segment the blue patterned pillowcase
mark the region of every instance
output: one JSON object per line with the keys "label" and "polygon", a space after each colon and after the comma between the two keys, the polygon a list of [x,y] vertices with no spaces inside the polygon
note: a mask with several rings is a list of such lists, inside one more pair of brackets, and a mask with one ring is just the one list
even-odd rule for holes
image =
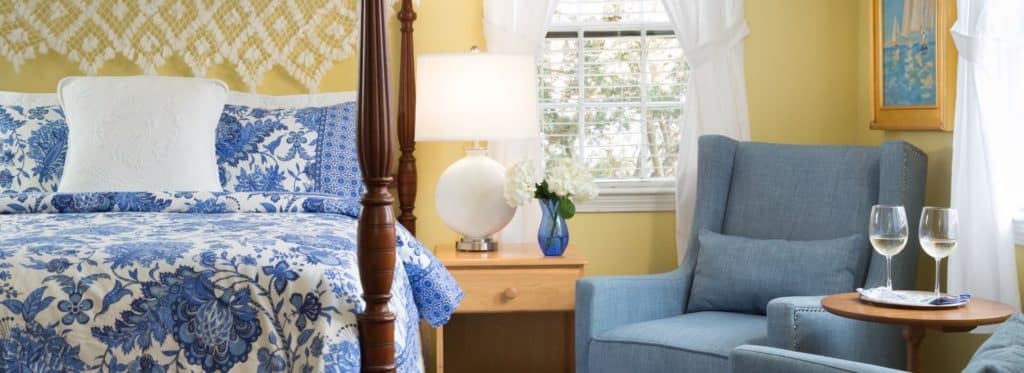
{"label": "blue patterned pillowcase", "polygon": [[241,105],[226,105],[218,127],[216,147],[221,181],[225,191],[251,192],[256,191],[315,192],[359,198],[364,190],[356,149],[356,102],[347,102],[339,104],[320,107],[276,108],[270,109]]}
{"label": "blue patterned pillowcase", "polygon": [[56,192],[63,169],[67,147],[68,130],[60,105],[8,105],[0,104],[0,193],[45,192]]}

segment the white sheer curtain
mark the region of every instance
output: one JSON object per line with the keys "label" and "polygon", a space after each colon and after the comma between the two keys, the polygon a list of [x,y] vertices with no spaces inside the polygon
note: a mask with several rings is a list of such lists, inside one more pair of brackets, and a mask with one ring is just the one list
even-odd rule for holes
{"label": "white sheer curtain", "polygon": [[948,282],[949,290],[997,300],[1020,309],[1015,256],[1013,224],[1014,215],[1024,201],[1024,80],[1024,1],[992,1],[958,0],[958,19],[951,30],[959,54],[953,151],[952,206],[959,211],[960,237],[958,247],[949,260]]}
{"label": "white sheer curtain", "polygon": [[[557,0],[484,0],[484,32],[488,52],[539,55],[550,18]],[[517,209],[515,216],[505,229],[496,236],[501,243],[527,243],[536,241],[536,235],[541,217],[540,208],[535,204],[527,204]],[[530,159],[540,163],[543,156],[540,140],[525,140],[521,141],[495,141],[490,143],[490,156],[507,167],[524,159]]]}
{"label": "white sheer curtain", "polygon": [[749,125],[744,72],[744,56],[743,41],[749,33],[744,16],[744,0],[662,0],[671,19],[691,69],[687,94],[684,100],[684,109],[679,157],[677,165],[676,226],[676,243],[678,259],[682,260],[689,241],[696,191],[697,151],[698,137],[707,134],[720,134],[739,140],[749,140]]}

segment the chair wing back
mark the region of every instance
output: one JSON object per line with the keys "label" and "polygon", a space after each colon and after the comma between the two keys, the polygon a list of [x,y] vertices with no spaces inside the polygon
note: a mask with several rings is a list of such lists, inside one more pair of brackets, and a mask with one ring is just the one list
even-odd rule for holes
{"label": "chair wing back", "polygon": [[760,239],[811,240],[830,239],[867,232],[867,223],[871,206],[877,203],[879,188],[879,148],[857,147],[828,147],[787,145],[745,142],[737,146],[732,172],[732,179],[726,204],[722,233]]}
{"label": "chair wing back", "polygon": [[[914,289],[918,263],[917,257],[921,250],[918,238],[918,225],[924,201],[927,170],[927,155],[919,149],[908,143],[900,141],[890,141],[881,145],[880,169],[879,204],[904,205],[909,225],[909,240],[902,253],[893,258],[893,286],[902,289]],[[871,260],[865,286],[872,287],[885,285],[885,258],[874,252]]]}
{"label": "chair wing back", "polygon": [[[698,249],[696,234],[703,228],[724,234],[764,239],[810,240],[831,239],[856,234],[866,234],[871,206],[880,203],[906,205],[911,237],[905,252],[897,257],[894,279],[898,286],[910,287],[916,275],[916,259],[917,251],[916,228],[923,198],[926,158],[920,150],[904,142],[888,142],[879,147],[825,146],[787,145],[737,141],[721,136],[703,136],[699,142],[697,201],[694,214],[693,232],[683,265],[693,269]],[[876,285],[885,280],[885,258],[875,253],[870,261],[867,279],[868,285]]]}

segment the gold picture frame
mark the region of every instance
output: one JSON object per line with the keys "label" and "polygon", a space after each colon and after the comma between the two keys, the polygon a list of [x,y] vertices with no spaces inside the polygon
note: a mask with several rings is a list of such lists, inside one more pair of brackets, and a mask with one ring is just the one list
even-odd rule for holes
{"label": "gold picture frame", "polygon": [[886,130],[922,130],[951,131],[953,127],[953,112],[955,104],[956,50],[949,30],[956,18],[956,0],[871,0],[871,34],[869,46],[871,58],[869,69],[871,80],[869,89],[872,106],[871,129]]}

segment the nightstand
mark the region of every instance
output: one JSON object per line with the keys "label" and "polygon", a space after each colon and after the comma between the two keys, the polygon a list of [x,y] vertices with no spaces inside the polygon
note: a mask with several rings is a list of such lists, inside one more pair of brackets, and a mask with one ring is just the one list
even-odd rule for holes
{"label": "nightstand", "polygon": [[587,261],[571,246],[563,257],[544,257],[537,245],[509,245],[500,245],[498,251],[483,253],[456,252],[451,246],[438,248],[436,255],[458,281],[466,295],[448,324],[442,328],[437,328],[435,338],[428,348],[433,347],[436,360],[429,367],[440,373],[483,372],[574,372],[574,329],[575,283],[582,275]]}

